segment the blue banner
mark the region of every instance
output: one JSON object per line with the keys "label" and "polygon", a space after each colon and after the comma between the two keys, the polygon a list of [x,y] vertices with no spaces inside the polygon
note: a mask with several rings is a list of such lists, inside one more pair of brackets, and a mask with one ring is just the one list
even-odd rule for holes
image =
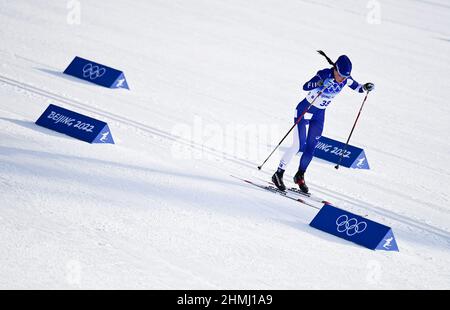
{"label": "blue banner", "polygon": [[322,136],[319,141],[316,147],[314,154],[315,157],[337,164],[342,156],[342,161],[341,159],[340,165],[345,167],[359,169],[370,169],[364,150],[348,144],[345,149],[345,143],[340,142],[326,137]]}
{"label": "blue banner", "polygon": [[129,89],[129,87],[123,72],[106,66],[92,61],[87,60],[77,56],[74,59],[64,72],[64,73],[84,80],[90,82],[109,88],[122,88]]}
{"label": "blue banner", "polygon": [[331,205],[325,204],[310,224],[310,226],[341,238],[355,243],[373,250],[395,251],[399,251],[396,241],[391,228],[368,219],[346,211],[335,207]]}
{"label": "blue banner", "polygon": [[105,143],[114,144],[114,141],[107,123],[83,115],[51,104],[44,112],[36,122],[37,125],[44,127],[89,143]]}

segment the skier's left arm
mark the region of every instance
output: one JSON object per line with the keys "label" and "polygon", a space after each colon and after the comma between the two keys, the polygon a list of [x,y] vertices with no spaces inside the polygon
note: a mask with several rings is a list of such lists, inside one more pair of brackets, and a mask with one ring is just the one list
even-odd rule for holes
{"label": "skier's left arm", "polygon": [[369,82],[364,84],[361,84],[354,80],[352,79],[354,78],[350,77],[347,80],[347,85],[352,89],[360,93],[362,93],[365,91],[369,92],[373,90],[374,90],[375,86],[374,84]]}

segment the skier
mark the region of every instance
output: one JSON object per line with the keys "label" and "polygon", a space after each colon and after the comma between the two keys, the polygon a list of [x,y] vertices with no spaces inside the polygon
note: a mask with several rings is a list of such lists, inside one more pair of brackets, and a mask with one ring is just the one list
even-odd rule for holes
{"label": "skier", "polygon": [[[294,132],[293,144],[284,154],[280,162],[277,170],[272,177],[272,180],[278,189],[285,191],[286,187],[283,181],[283,175],[286,168],[293,156],[299,152],[303,152],[301,157],[298,171],[294,177],[294,181],[299,187],[302,192],[306,193],[310,192],[305,182],[304,175],[312,159],[316,145],[322,134],[324,125],[325,111],[335,96],[347,85],[352,89],[360,93],[372,91],[375,87],[373,83],[358,84],[351,76],[352,64],[349,58],[345,55],[341,55],[335,63],[322,51],[317,51],[326,58],[329,64],[333,66],[332,68],[326,68],[317,72],[314,77],[303,85],[303,91],[309,91],[306,97],[296,106],[296,116],[294,120],[296,122],[310,105],[314,102],[313,104],[298,123],[297,128]],[[310,129],[305,129],[308,124]]]}

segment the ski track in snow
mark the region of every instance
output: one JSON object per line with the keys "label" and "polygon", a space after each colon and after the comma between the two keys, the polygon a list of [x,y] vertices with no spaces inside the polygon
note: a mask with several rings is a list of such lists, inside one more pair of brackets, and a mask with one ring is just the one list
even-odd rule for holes
{"label": "ski track in snow", "polygon": [[[146,135],[150,137],[156,136],[171,141],[182,142],[194,149],[200,149],[205,151],[205,147],[192,141],[182,141],[181,137],[174,136],[169,133],[163,131],[143,124],[137,124],[131,120],[102,110],[98,108],[93,108],[87,104],[76,100],[67,98],[56,93],[2,76],[0,76],[0,80],[4,83],[44,97],[50,99],[67,104],[75,108],[86,110],[96,115],[100,115],[104,119],[110,119],[115,121],[117,125],[126,125],[140,130],[142,135]],[[360,200],[356,200],[348,196],[334,192],[319,186],[315,190],[329,195],[334,199],[341,201],[347,206],[355,208],[364,208],[374,212],[379,212],[382,216],[391,218],[409,225],[413,225],[417,228],[441,236],[446,242],[450,242],[450,233],[433,227],[428,225],[423,225],[410,219],[406,216],[398,215],[393,212],[386,211],[372,204]],[[234,158],[235,159],[226,159],[227,161],[253,169],[256,164],[246,160]],[[391,191],[398,196],[402,196],[407,200],[413,200],[421,204],[431,203],[410,197],[410,195],[395,191],[382,187],[382,191]],[[215,155],[220,158],[232,155],[226,154],[219,153],[215,150],[211,149],[207,149],[213,156]],[[415,164],[419,163],[400,157],[403,161],[409,161]],[[369,187],[375,185],[362,180],[359,182],[365,182]],[[449,212],[443,206],[442,212]],[[159,139],[155,144],[157,144],[163,140]],[[396,155],[388,154],[388,155],[396,157]],[[435,207],[440,208],[436,204]]]}

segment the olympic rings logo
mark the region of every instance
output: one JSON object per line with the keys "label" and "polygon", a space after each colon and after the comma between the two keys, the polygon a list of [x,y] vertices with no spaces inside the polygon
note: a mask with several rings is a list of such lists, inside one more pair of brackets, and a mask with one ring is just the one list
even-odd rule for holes
{"label": "olympic rings logo", "polygon": [[84,66],[82,72],[83,72],[83,76],[84,78],[88,78],[89,76],[89,79],[94,80],[98,78],[103,76],[106,72],[106,69],[104,68],[100,68],[99,66],[89,63]]}
{"label": "olympic rings logo", "polygon": [[333,84],[328,87],[327,86],[326,92],[329,93],[333,93],[335,94],[341,91],[343,87],[338,84],[335,83]]}
{"label": "olympic rings logo", "polygon": [[353,236],[359,233],[361,233],[365,231],[367,227],[367,223],[366,222],[362,222],[358,223],[358,221],[354,218],[348,219],[350,218],[346,215],[341,215],[341,216],[337,218],[336,223],[337,227],[337,231],[341,233],[345,232],[349,236]]}

